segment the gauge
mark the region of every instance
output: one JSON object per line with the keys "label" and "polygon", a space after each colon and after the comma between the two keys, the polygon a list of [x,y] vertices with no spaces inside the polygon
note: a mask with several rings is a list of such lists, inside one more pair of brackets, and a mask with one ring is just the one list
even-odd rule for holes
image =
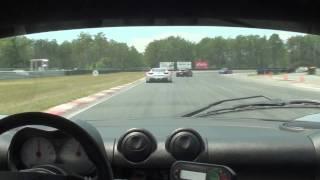
{"label": "gauge", "polygon": [[49,164],[54,162],[56,158],[56,154],[55,149],[53,145],[50,141],[45,138],[41,137],[33,137],[24,142],[24,143],[21,148],[20,153],[20,157],[24,165],[29,168],[34,166],[37,165]]}
{"label": "gauge", "polygon": [[89,159],[87,155],[84,151],[82,146],[81,146],[79,142],[74,139],[70,139],[65,142],[65,143],[61,149],[60,154],[60,158],[63,164],[75,172],[81,174],[87,174],[92,173],[94,169],[95,169],[93,164]]}

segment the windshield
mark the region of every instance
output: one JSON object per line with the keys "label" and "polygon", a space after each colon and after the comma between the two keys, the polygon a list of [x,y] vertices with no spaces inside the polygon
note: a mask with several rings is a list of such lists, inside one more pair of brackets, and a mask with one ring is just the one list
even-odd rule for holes
{"label": "windshield", "polygon": [[[271,99],[279,99],[286,101],[299,99],[320,100],[320,79],[318,67],[320,66],[320,36],[293,32],[247,28],[217,27],[201,27],[173,26],[171,27],[125,27],[82,29],[59,31],[4,38],[0,40],[0,115],[6,115],[30,111],[40,111],[56,114],[70,118],[94,121],[98,123],[107,120],[121,122],[121,120],[156,119],[181,117],[185,114],[221,100],[253,96],[265,96]],[[319,113],[320,109],[267,109],[263,106],[264,110],[253,110],[234,113],[219,114],[219,117],[265,118],[284,119],[298,118],[310,114]],[[228,103],[224,103],[207,111],[241,104],[248,101],[235,101]],[[267,99],[250,99],[251,103]],[[164,73],[149,73],[154,72],[166,72]]]}

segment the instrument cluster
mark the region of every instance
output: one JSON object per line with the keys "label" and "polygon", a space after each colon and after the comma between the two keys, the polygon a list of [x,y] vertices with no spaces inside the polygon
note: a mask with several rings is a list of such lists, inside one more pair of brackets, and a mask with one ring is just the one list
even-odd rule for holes
{"label": "instrument cluster", "polygon": [[34,168],[38,166],[44,165],[48,165],[53,164],[59,167],[62,167],[66,169],[82,175],[86,175],[90,174],[94,172],[95,168],[93,164],[90,160],[87,155],[84,151],[82,146],[73,138],[65,134],[60,131],[46,131],[38,129],[30,128],[25,128],[16,133],[9,148],[9,157],[10,167],[17,170]]}

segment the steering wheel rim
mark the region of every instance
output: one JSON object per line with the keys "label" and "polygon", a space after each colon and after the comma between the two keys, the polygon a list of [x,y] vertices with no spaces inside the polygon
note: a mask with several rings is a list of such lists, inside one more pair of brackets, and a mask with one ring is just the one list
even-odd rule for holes
{"label": "steering wheel rim", "polygon": [[51,114],[40,112],[28,112],[24,113],[21,113],[8,116],[0,120],[0,135],[8,131],[22,126],[31,125],[41,125],[51,127],[63,131],[71,136],[77,140],[83,148],[86,153],[87,153],[88,157],[93,163],[96,167],[97,172],[98,180],[112,180],[113,178],[112,169],[107,157],[107,154],[104,152],[102,150],[88,132],[78,125],[70,120],[63,117]]}

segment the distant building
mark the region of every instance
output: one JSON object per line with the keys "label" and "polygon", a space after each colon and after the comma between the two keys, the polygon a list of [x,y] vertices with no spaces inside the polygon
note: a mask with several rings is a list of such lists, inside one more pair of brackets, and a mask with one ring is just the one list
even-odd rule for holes
{"label": "distant building", "polygon": [[30,70],[33,71],[43,71],[48,69],[48,64],[49,60],[47,59],[31,59],[30,62]]}

